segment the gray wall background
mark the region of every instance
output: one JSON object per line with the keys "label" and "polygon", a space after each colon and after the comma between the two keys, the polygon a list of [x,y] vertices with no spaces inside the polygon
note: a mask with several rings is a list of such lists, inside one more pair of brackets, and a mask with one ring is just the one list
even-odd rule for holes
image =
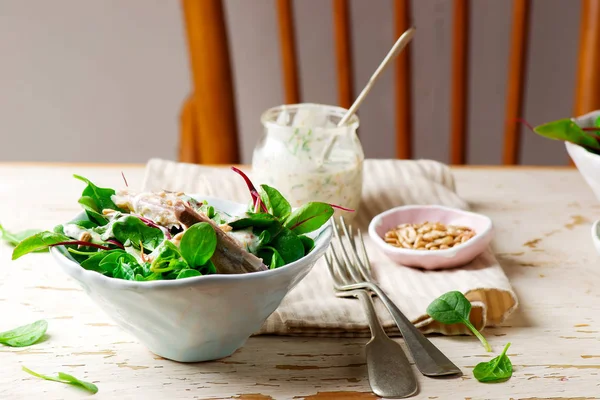
{"label": "gray wall background", "polygon": [[[181,105],[190,89],[187,49],[180,2],[172,0],[52,0],[0,0],[0,161],[145,162],[149,157],[177,158],[178,118]],[[243,162],[250,162],[252,150],[262,130],[258,119],[264,109],[283,103],[278,35],[274,0],[225,0],[234,70]],[[510,29],[511,2],[507,0],[472,0],[469,90],[469,164],[499,164],[501,159]],[[579,27],[580,2],[575,0],[533,0],[523,117],[535,124],[572,115]],[[452,25],[451,0],[412,0],[413,18],[419,30],[412,43],[415,157],[448,161],[449,127],[451,31]],[[303,102],[337,103],[331,2],[323,0],[294,0]],[[392,0],[351,0],[353,54],[356,91],[360,90],[393,42]],[[367,157],[395,158],[393,75],[391,68],[383,75],[360,110],[361,127],[359,131]],[[523,129],[522,164],[565,164],[568,160],[562,143],[542,139]]]}

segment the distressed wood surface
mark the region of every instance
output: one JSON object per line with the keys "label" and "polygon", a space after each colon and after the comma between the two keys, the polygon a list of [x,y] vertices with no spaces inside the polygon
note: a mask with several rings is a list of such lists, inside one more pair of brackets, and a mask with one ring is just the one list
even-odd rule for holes
{"label": "distressed wood surface", "polygon": [[[512,343],[509,353],[515,368],[513,377],[503,384],[480,384],[472,376],[473,365],[490,359],[474,337],[431,337],[433,341],[465,372],[463,378],[435,380],[418,375],[420,387],[419,399],[600,399],[600,274],[598,270],[599,259],[590,240],[590,224],[600,217],[600,205],[575,169],[496,169],[460,168],[455,171],[459,193],[470,202],[475,210],[490,215],[496,227],[495,250],[520,299],[519,309],[504,325],[484,332],[497,353],[508,340]],[[98,384],[99,392],[94,398],[143,399],[211,399],[371,399],[363,350],[365,340],[279,337],[253,337],[231,357],[213,362],[182,364],[162,359],[150,353],[132,337],[118,328],[54,262],[48,254],[35,254],[14,262],[10,260],[11,248],[1,243],[0,331],[39,319],[49,320],[48,338],[35,346],[20,349],[0,346],[0,399],[77,399],[89,396],[75,388],[34,378],[21,371],[21,364],[41,373],[66,372]],[[122,170],[132,187],[140,187],[143,171],[140,167],[115,166],[100,167],[86,166],[0,165],[0,222],[8,229],[31,228],[49,228],[70,218],[78,211],[77,200],[82,188],[81,183],[71,178],[71,173],[78,173],[106,186],[120,187]]]}

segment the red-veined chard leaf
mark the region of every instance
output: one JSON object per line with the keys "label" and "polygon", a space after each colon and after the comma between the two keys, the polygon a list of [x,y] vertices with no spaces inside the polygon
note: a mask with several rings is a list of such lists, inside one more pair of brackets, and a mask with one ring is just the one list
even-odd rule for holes
{"label": "red-veined chard leaf", "polygon": [[293,232],[299,235],[312,232],[318,229],[327,222],[334,212],[333,207],[329,204],[318,202],[309,202],[292,212],[286,220],[284,226]]}

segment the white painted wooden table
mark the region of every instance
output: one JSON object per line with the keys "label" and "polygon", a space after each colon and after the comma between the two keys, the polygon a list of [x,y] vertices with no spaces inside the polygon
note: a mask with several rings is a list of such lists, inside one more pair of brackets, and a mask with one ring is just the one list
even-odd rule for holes
{"label": "white painted wooden table", "polygon": [[[435,337],[431,338],[464,372],[463,378],[438,380],[419,376],[420,392],[416,399],[464,399],[600,398],[600,257],[595,253],[590,238],[591,222],[600,217],[600,205],[575,169],[515,168],[455,168],[459,193],[473,204],[474,209],[490,216],[496,225],[495,250],[520,299],[520,309],[501,327],[484,331],[497,351],[508,341],[513,342],[509,353],[514,365],[514,375],[508,382],[500,384],[480,384],[472,376],[471,367],[490,358],[473,337]],[[219,361],[193,364],[180,364],[156,357],[110,321],[74,282],[65,275],[47,254],[37,254],[10,262],[11,248],[3,243],[0,247],[0,331],[43,318],[49,321],[48,339],[32,347],[19,349],[0,346],[0,399],[58,399],[83,398],[89,395],[75,388],[34,378],[21,371],[21,364],[43,373],[66,372],[96,383],[100,389],[95,398],[126,399],[226,398],[249,399],[363,399],[375,398],[369,391],[363,348],[365,340],[279,337],[255,337],[231,357]],[[124,172],[132,188],[141,185],[143,167],[119,166],[0,164],[0,222],[9,229],[32,228],[49,228],[70,218],[78,211],[77,199],[82,189],[81,183],[70,177],[77,172],[104,186],[121,187],[120,171]]]}

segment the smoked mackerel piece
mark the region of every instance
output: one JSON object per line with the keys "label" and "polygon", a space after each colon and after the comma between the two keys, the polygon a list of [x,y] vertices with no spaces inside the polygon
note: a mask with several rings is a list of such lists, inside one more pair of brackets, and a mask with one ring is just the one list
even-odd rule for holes
{"label": "smoked mackerel piece", "polygon": [[209,218],[205,215],[194,211],[189,205],[182,201],[178,201],[173,205],[176,218],[187,228],[199,222],[205,222],[209,223],[213,226],[217,236],[217,247],[211,260],[216,267],[217,273],[224,274],[237,274],[248,273],[267,270],[261,259],[250,253],[244,249],[230,236],[224,232]]}

